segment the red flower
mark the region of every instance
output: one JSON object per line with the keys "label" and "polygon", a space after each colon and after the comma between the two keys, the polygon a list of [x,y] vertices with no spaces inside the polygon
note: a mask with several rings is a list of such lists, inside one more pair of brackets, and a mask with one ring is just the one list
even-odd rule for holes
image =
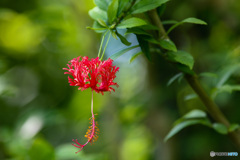
{"label": "red flower", "polygon": [[98,93],[102,93],[107,91],[111,92],[112,90],[115,91],[111,86],[115,86],[114,85],[118,87],[118,84],[112,81],[116,78],[116,73],[119,69],[119,67],[113,66],[113,60],[109,58],[109,59],[105,61],[101,61],[98,57],[94,59],[89,60],[87,56],[81,57],[81,56],[71,60],[68,65],[68,68],[64,68],[62,69],[69,71],[64,73],[64,74],[68,74],[72,75],[73,78],[68,77],[70,85],[73,86],[78,86],[80,90],[84,90],[90,87],[93,90]]}

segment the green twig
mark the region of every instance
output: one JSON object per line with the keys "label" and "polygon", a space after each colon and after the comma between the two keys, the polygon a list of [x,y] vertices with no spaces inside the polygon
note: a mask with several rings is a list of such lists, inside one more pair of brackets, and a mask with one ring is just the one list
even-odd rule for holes
{"label": "green twig", "polygon": [[[201,85],[196,75],[185,74],[185,78],[191,87],[197,94],[203,103],[206,107],[210,116],[217,122],[224,124],[227,127],[231,126],[228,120],[219,108],[206,92],[202,86]],[[152,10],[148,12],[148,14],[153,24],[157,26],[159,29],[158,34],[158,38],[165,38],[169,39],[158,15],[156,11],[157,10]],[[237,148],[240,150],[240,135],[238,131],[236,131],[228,133],[228,135]]]}

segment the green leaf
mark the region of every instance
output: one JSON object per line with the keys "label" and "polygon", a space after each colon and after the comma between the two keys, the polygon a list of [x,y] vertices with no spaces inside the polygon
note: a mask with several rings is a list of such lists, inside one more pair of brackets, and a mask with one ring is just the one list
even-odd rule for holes
{"label": "green leaf", "polygon": [[194,64],[194,60],[191,54],[188,53],[184,51],[179,51],[175,52],[168,52],[167,54],[170,61],[177,62],[181,64],[186,65],[190,69],[192,70]]}
{"label": "green leaf", "polygon": [[119,6],[118,11],[118,15],[124,11],[125,11],[126,8],[131,4],[130,1],[131,0],[119,0]]}
{"label": "green leaf", "polygon": [[111,32],[112,37],[116,39],[117,41],[117,34],[112,30],[110,30]]}
{"label": "green leaf", "polygon": [[209,72],[203,72],[199,74],[200,77],[204,77],[213,78],[217,78],[219,76],[217,74]]}
{"label": "green leaf", "polygon": [[95,7],[88,12],[90,17],[95,20],[96,20],[96,21],[100,19],[101,20],[105,21],[106,23],[107,19],[107,14],[103,9],[102,11],[99,7]]}
{"label": "green leaf", "polygon": [[157,8],[157,13],[160,18],[164,12],[166,8],[166,3],[162,5]]}
{"label": "green leaf", "polygon": [[178,21],[174,20],[166,20],[161,22],[163,23],[161,24],[165,25],[174,24],[178,23]]}
{"label": "green leaf", "polygon": [[94,3],[101,9],[105,11],[107,11],[108,7],[108,1],[106,0],[94,0]]}
{"label": "green leaf", "polygon": [[87,27],[88,29],[92,29],[96,32],[98,33],[102,33],[106,31],[108,29],[106,28],[105,28],[102,26],[96,21],[94,21],[93,26],[94,27]]}
{"label": "green leaf", "polygon": [[170,41],[172,40],[167,39],[163,39],[159,41],[160,46],[165,49],[176,52],[177,50],[176,46],[175,46],[174,42]]}
{"label": "green leaf", "polygon": [[227,92],[231,94],[233,91],[240,91],[240,85],[224,85],[218,88],[215,88],[215,90],[213,90],[212,95],[211,95],[213,99],[220,93]]}
{"label": "green leaf", "polygon": [[126,33],[124,34],[128,34],[132,33],[141,35],[145,35],[152,36],[151,34],[142,29],[138,27],[133,27],[135,28],[128,28]]}
{"label": "green leaf", "polygon": [[156,8],[167,2],[169,0],[141,0],[139,1],[132,7],[131,12],[132,14],[136,14],[145,12]]}
{"label": "green leaf", "polygon": [[129,63],[132,63],[139,55],[143,54],[141,50],[140,52],[138,52],[132,55],[132,57],[130,59]]}
{"label": "green leaf", "polygon": [[122,22],[116,27],[120,29],[131,28],[139,26],[146,25],[147,23],[142,19],[134,17],[127,19],[122,21]]}
{"label": "green leaf", "polygon": [[149,45],[148,41],[147,41],[143,38],[145,38],[145,36],[139,35],[137,35],[137,38],[142,51],[149,61],[151,61],[151,58]]}
{"label": "green leaf", "polygon": [[171,78],[170,79],[167,84],[167,86],[170,86],[174,81],[183,76],[183,73],[179,73],[175,75]]}
{"label": "green leaf", "polygon": [[176,134],[183,129],[189,126],[193,125],[200,124],[204,125],[209,126],[210,124],[209,120],[205,119],[189,119],[191,120],[186,120],[180,123],[179,123],[173,127],[164,139],[165,142]]}
{"label": "green leaf", "polygon": [[240,65],[238,64],[234,64],[230,66],[224,68],[220,77],[217,83],[216,87],[218,88],[222,86],[229,78],[235,71],[240,69]]}
{"label": "green leaf", "polygon": [[166,34],[168,34],[175,28],[180,25],[184,23],[190,23],[203,25],[207,25],[207,23],[201,20],[196,18],[190,17],[191,18],[187,18],[183,20],[182,21],[175,24],[171,27],[169,29]]}
{"label": "green leaf", "polygon": [[126,49],[121,50],[118,52],[114,54],[109,57],[110,58],[113,60],[115,60],[122,55],[127,52],[135,48],[139,47],[139,45],[136,45],[128,48],[124,48]]}
{"label": "green leaf", "polygon": [[228,129],[229,132],[232,132],[237,130],[240,129],[240,125],[238,124],[231,124],[229,128]]}
{"label": "green leaf", "polygon": [[212,129],[215,129],[218,133],[223,134],[227,134],[228,133],[228,129],[227,128],[224,124],[218,123],[214,123],[212,127],[214,128]]}
{"label": "green leaf", "polygon": [[195,73],[195,72],[187,66],[183,64],[178,63],[174,65],[176,66],[176,68],[184,73],[192,75],[196,74]]}
{"label": "green leaf", "polygon": [[130,44],[132,43],[128,42],[128,40],[123,36],[116,31],[116,34],[120,39],[122,43],[128,46],[132,45]]}
{"label": "green leaf", "polygon": [[193,110],[184,115],[183,118],[187,119],[198,118],[206,118],[207,114],[203,111],[198,109],[194,109],[196,110]]}
{"label": "green leaf", "polygon": [[109,6],[107,12],[108,17],[108,21],[111,25],[112,23],[115,19],[117,17],[118,7],[118,2],[119,4],[118,0],[112,0],[112,1]]}
{"label": "green leaf", "polygon": [[184,23],[191,23],[196,24],[207,25],[207,23],[202,20],[192,17],[188,18],[187,18],[182,21]]}
{"label": "green leaf", "polygon": [[96,21],[102,26],[106,28],[108,28],[107,24],[106,24],[103,20],[99,19]]}

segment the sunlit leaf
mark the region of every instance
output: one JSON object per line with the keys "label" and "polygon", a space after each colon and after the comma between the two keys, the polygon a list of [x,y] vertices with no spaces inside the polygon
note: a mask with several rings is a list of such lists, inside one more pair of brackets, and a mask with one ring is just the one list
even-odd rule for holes
{"label": "sunlit leaf", "polygon": [[116,17],[117,16],[118,8],[118,2],[119,4],[118,0],[112,0],[112,1],[108,7],[107,13],[108,19],[108,21],[111,25],[112,23]]}
{"label": "sunlit leaf", "polygon": [[126,53],[131,50],[135,48],[139,47],[139,45],[137,45],[127,48],[124,49],[119,51],[120,52],[115,53],[108,58],[110,58],[114,60],[115,60],[119,57],[125,53]]}
{"label": "sunlit leaf", "polygon": [[102,11],[99,7],[95,7],[88,12],[90,17],[95,20],[97,21],[99,19],[105,21],[107,21],[107,14],[103,9]]}
{"label": "sunlit leaf", "polygon": [[144,20],[139,18],[133,17],[122,21],[117,27],[117,28],[122,29],[135,27],[145,25],[147,24]]}
{"label": "sunlit leaf", "polygon": [[132,14],[136,14],[145,12],[151,10],[160,6],[168,1],[169,0],[142,0],[138,1],[132,8],[131,11]]}
{"label": "sunlit leaf", "polygon": [[214,128],[212,129],[215,129],[218,133],[223,134],[227,134],[228,133],[228,129],[227,128],[224,124],[218,123],[214,123],[212,127]]}

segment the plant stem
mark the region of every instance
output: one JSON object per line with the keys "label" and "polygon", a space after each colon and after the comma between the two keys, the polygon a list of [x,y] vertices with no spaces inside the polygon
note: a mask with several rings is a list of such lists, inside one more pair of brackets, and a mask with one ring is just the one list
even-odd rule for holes
{"label": "plant stem", "polygon": [[111,34],[109,31],[109,35],[106,43],[101,57],[100,60],[102,60],[104,56],[105,51],[107,47]]}
{"label": "plant stem", "polygon": [[[220,123],[224,124],[227,127],[231,126],[228,120],[219,108],[206,92],[198,80],[197,76],[188,74],[185,73],[185,78],[190,86],[194,90],[201,100],[206,107],[210,116],[217,122]],[[157,26],[159,28],[158,37],[159,38],[167,38],[169,39],[158,15],[155,9],[150,11],[149,10],[148,14],[153,24]],[[240,150],[240,135],[238,131],[236,131],[228,133],[228,135],[237,148]]]}
{"label": "plant stem", "polygon": [[102,48],[103,43],[106,35],[108,31],[106,31],[103,35],[100,46],[98,54],[99,59],[100,57],[100,56]]}

